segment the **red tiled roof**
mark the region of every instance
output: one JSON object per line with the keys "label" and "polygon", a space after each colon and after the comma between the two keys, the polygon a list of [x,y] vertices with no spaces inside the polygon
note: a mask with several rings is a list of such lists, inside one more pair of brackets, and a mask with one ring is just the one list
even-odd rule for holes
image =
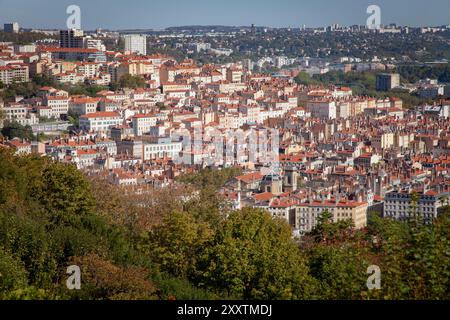
{"label": "red tiled roof", "polygon": [[250,183],[254,181],[258,181],[262,180],[263,176],[261,173],[257,172],[253,173],[251,173],[242,175],[237,177],[237,180],[242,181],[246,183]]}
{"label": "red tiled roof", "polygon": [[95,112],[97,113],[86,114],[88,115],[83,115],[79,118],[92,118],[109,117],[120,117],[120,115],[118,113],[114,112]]}

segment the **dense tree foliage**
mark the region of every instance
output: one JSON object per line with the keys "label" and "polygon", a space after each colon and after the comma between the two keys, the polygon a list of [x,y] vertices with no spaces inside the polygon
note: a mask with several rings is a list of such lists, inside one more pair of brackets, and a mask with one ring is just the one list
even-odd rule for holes
{"label": "dense tree foliage", "polygon": [[[110,185],[103,180],[87,178],[73,166],[53,162],[49,159],[32,156],[16,157],[8,149],[0,149],[0,299],[275,299],[450,299],[450,217],[448,207],[432,225],[424,225],[415,219],[407,224],[373,216],[367,229],[354,231],[349,220],[334,224],[327,213],[323,215],[317,228],[301,240],[294,239],[286,222],[274,219],[266,212],[250,208],[232,211],[216,191],[226,180],[238,174],[231,169],[218,175],[220,182],[204,177],[215,176],[212,170],[181,178],[197,187],[179,186],[166,190],[155,190],[137,195]],[[70,265],[80,266],[82,274],[81,290],[68,290],[65,285],[67,279],[66,268]],[[380,266],[382,276],[381,290],[368,290],[367,285],[367,268],[372,265]]]}
{"label": "dense tree foliage", "polygon": [[[23,139],[29,140],[33,140],[36,138],[33,132],[31,127],[28,125],[24,126],[20,124],[17,122],[11,122],[7,120],[3,123],[3,127],[0,131],[1,135],[2,135],[10,139],[18,138]],[[2,120],[1,116],[0,118],[0,122]]]}
{"label": "dense tree foliage", "polygon": [[33,82],[27,82],[23,83],[13,83],[9,85],[4,89],[0,92],[0,98],[3,98],[3,100],[8,101],[14,101],[14,100],[17,96],[21,96],[25,98],[30,98],[36,95],[36,94],[38,90],[38,86]]}
{"label": "dense tree foliage", "polygon": [[146,85],[145,79],[143,77],[139,76],[135,76],[128,74],[126,74],[121,77],[119,81],[120,88],[129,88],[133,89],[140,88],[144,88]]}
{"label": "dense tree foliage", "polygon": [[247,208],[232,213],[218,231],[212,244],[204,253],[198,271],[202,283],[214,290],[218,289],[227,290],[229,294],[247,299],[306,299],[311,297],[313,280],[308,274],[305,258],[292,240],[291,230],[286,222],[275,220],[266,212]]}
{"label": "dense tree foliage", "polygon": [[12,42],[16,44],[22,45],[23,44],[30,44],[40,40],[49,39],[57,39],[57,36],[50,35],[42,33],[36,32],[29,32],[11,33],[0,31],[0,42]]}
{"label": "dense tree foliage", "polygon": [[[428,103],[429,105],[434,100],[421,98],[417,95],[401,89],[394,89],[388,92],[380,92],[376,91],[376,75],[378,72],[369,71],[363,72],[351,72],[345,73],[341,71],[332,71],[325,74],[318,74],[311,77],[307,74],[303,72],[299,73],[295,79],[298,84],[309,85],[338,85],[352,88],[354,94],[358,95],[367,96],[383,99],[396,97],[402,99],[403,103],[406,108],[414,107]],[[419,80],[412,77],[405,71],[404,73],[400,67],[401,76],[403,80],[407,79],[416,81]]]}
{"label": "dense tree foliage", "polygon": [[[3,288],[8,287],[0,293],[6,297],[21,298],[28,295],[49,298],[67,298],[69,293],[62,285],[66,283],[62,279],[70,259],[88,257],[95,254],[118,265],[126,271],[129,264],[139,268],[138,255],[126,240],[124,231],[118,226],[108,224],[95,213],[95,201],[89,183],[75,167],[54,163],[50,160],[34,157],[13,157],[8,150],[0,150],[0,240],[3,246],[0,252],[0,265],[3,270],[16,269],[15,273],[5,274],[6,279],[0,278]],[[16,292],[16,290],[32,290],[29,292]],[[33,288],[37,288],[41,291],[35,292]]]}
{"label": "dense tree foliage", "polygon": [[442,83],[450,83],[450,65],[446,64],[439,64],[434,66],[426,65],[415,65],[410,64],[406,65],[401,65],[397,67],[397,72],[401,75],[402,79],[410,83],[414,83],[422,79],[435,79]]}
{"label": "dense tree foliage", "polygon": [[[267,56],[284,55],[292,58],[305,57],[331,59],[342,57],[355,57],[368,61],[375,57],[384,58],[393,58],[399,61],[419,61],[423,62],[441,59],[450,59],[449,32],[425,33],[413,32],[397,34],[387,33],[345,32],[301,32],[297,29],[266,29],[260,28],[253,32],[240,33],[237,27],[225,27],[211,26],[210,30],[206,31],[200,27],[185,27],[176,29],[172,32],[191,30],[191,34],[195,34],[198,42],[210,43],[213,48],[233,48],[233,53],[229,56],[209,54],[203,51],[199,53],[191,51],[188,45],[191,41],[190,36],[183,39],[167,37],[163,38],[153,35],[149,35],[149,52],[154,52],[166,53],[174,57],[179,61],[187,57],[195,59],[204,63],[216,63],[220,64],[247,59],[254,61]],[[235,32],[235,36],[221,35],[208,36],[208,31],[213,30],[221,30],[226,33]],[[181,43],[184,48],[179,48]]]}
{"label": "dense tree foliage", "polygon": [[94,97],[100,91],[110,89],[106,86],[94,85],[90,85],[82,83],[77,84],[73,85],[69,84],[62,84],[55,81],[47,76],[43,75],[38,75],[33,77],[30,82],[22,83],[13,83],[8,86],[2,91],[0,91],[0,98],[2,98],[6,101],[13,101],[17,96],[21,96],[25,98],[30,98],[34,97],[42,86],[50,86],[60,90],[65,90],[71,95],[83,95],[90,96]]}

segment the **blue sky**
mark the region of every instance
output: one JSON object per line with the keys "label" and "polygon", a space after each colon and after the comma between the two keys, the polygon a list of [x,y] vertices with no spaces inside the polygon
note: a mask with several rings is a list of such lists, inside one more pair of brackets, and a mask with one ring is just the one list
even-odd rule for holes
{"label": "blue sky", "polygon": [[47,28],[64,28],[67,17],[65,8],[72,3],[81,6],[82,18],[82,28],[88,30],[100,27],[114,29],[139,28],[162,28],[171,26],[192,25],[252,25],[278,27],[298,27],[304,24],[308,26],[324,26],[336,23],[344,25],[364,24],[367,18],[366,9],[368,5],[375,4],[381,7],[383,24],[396,23],[400,25],[416,26],[421,25],[437,25],[450,24],[450,0],[124,0],[0,0],[0,24],[16,20],[22,27]]}

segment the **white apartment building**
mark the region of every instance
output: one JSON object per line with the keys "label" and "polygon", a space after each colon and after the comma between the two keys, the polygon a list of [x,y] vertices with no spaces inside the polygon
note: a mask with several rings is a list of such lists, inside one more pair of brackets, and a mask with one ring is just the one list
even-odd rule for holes
{"label": "white apartment building", "polygon": [[85,79],[84,75],[74,72],[66,72],[64,73],[60,73],[53,75],[54,80],[60,83],[68,83],[73,84],[82,83]]}
{"label": "white apartment building", "polygon": [[146,133],[150,132],[151,128],[151,127],[156,126],[158,119],[157,117],[153,115],[143,114],[139,114],[132,117],[132,125],[135,137],[136,136],[141,136]]}
{"label": "white apartment building", "polygon": [[325,119],[336,119],[337,115],[337,110],[335,101],[327,100],[318,100],[316,101],[308,101],[307,104],[307,110],[311,112],[312,117],[316,118]]}
{"label": "white apartment building", "polygon": [[136,53],[143,55],[146,55],[146,36],[144,35],[126,35],[124,36],[125,44],[125,51]]}
{"label": "white apartment building", "polygon": [[101,39],[95,39],[88,37],[87,36],[84,40],[84,44],[85,48],[90,49],[95,49],[102,52],[106,51],[106,48]]}
{"label": "white apartment building", "polygon": [[99,132],[106,132],[112,127],[120,125],[123,122],[121,117],[118,113],[112,112],[98,112],[82,115],[79,120],[79,125],[81,129],[90,132],[90,131]]}
{"label": "white apartment building", "polygon": [[89,62],[85,62],[80,64],[76,67],[77,72],[84,75],[86,77],[94,77],[98,75],[100,71],[101,64]]}
{"label": "white apartment building", "polygon": [[5,66],[0,66],[0,80],[3,84],[8,85],[14,82],[28,82],[29,80],[29,70],[28,66],[22,65],[15,65],[9,64]]}
{"label": "white apartment building", "polygon": [[84,115],[93,113],[97,113],[97,109],[100,99],[96,98],[74,98],[76,99],[72,99],[69,103],[69,110],[74,113],[78,115]]}
{"label": "white apartment building", "polygon": [[18,103],[12,103],[8,105],[5,105],[2,109],[5,114],[5,119],[14,122],[16,122],[22,125],[31,125],[36,124],[39,122],[36,116],[36,114],[31,112],[32,108],[30,106]]}
{"label": "white apartment building", "polygon": [[36,110],[38,117],[44,117],[49,119],[54,117],[53,113],[51,108],[46,106],[38,106],[37,105]]}
{"label": "white apartment building", "polygon": [[168,138],[161,138],[155,143],[148,144],[144,143],[144,160],[148,160],[167,157],[167,156],[173,159],[176,156],[182,151],[182,142],[173,142]]}
{"label": "white apartment building", "polygon": [[65,97],[51,96],[47,96],[45,100],[47,107],[50,108],[51,112],[51,117],[53,117],[59,119],[62,115],[66,115],[68,114],[69,106],[69,98]]}
{"label": "white apartment building", "polygon": [[415,213],[421,216],[426,223],[429,223],[438,216],[438,209],[445,205],[443,199],[447,199],[450,194],[449,190],[444,190],[441,192],[437,192],[433,190],[426,191],[418,194],[419,198],[416,204],[414,204],[411,197],[412,193],[404,190],[405,191],[394,191],[386,194],[384,204],[384,212],[382,216],[402,221],[405,221],[413,217]]}

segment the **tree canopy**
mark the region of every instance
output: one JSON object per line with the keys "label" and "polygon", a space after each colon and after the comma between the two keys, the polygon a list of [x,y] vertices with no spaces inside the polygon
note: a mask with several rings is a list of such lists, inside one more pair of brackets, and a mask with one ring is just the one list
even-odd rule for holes
{"label": "tree canopy", "polygon": [[[0,154],[0,299],[271,299],[450,299],[450,209],[445,207],[441,215],[430,226],[413,221],[404,223],[373,216],[367,229],[355,231],[349,221],[334,223],[326,213],[322,216],[316,229],[299,240],[292,237],[292,231],[286,221],[274,219],[267,212],[252,208],[233,211],[217,193],[199,190],[219,188],[225,179],[219,183],[207,178],[212,172],[202,172],[195,178],[183,177],[197,185],[134,195],[95,179],[89,179],[73,166],[34,156],[15,156],[11,150],[2,148]],[[68,265],[78,265],[82,273],[81,290],[68,290],[65,285]],[[381,290],[368,290],[367,285],[367,268],[373,265],[380,267],[382,280]],[[222,173],[229,179],[237,172]]]}

